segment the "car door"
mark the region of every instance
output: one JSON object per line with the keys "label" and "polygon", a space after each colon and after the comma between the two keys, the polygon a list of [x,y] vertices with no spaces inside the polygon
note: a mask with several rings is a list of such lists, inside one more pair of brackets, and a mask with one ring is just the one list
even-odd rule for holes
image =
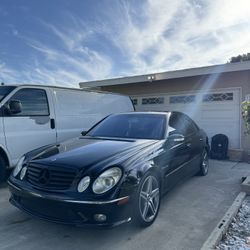
{"label": "car door", "polygon": [[[46,89],[38,88],[31,88],[25,87],[17,90],[10,98],[5,105],[6,108],[4,114],[3,120],[6,142],[7,148],[11,157],[13,162],[15,162],[25,153],[39,147],[56,142],[56,132],[53,121],[53,117],[54,113],[52,108],[50,109],[49,103],[51,100],[50,94]],[[8,110],[8,103],[13,100],[21,102],[21,112],[16,114],[11,114]]]}
{"label": "car door", "polygon": [[203,141],[202,143],[203,138],[201,137],[200,130],[193,120],[189,117],[183,113],[183,117],[186,129],[186,136],[185,134],[187,144],[190,148],[190,152],[187,166],[187,174],[191,175],[197,172],[200,162],[200,157],[202,152],[203,146]]}
{"label": "car door", "polygon": [[[168,128],[166,144],[164,145],[166,154],[165,156],[166,158],[165,162],[169,163],[165,170],[165,189],[169,189],[173,186],[181,179],[185,176],[185,166],[187,162],[190,157],[190,151],[191,149],[189,145],[189,138],[185,136],[186,134],[186,129],[183,118],[180,113],[175,112],[171,112],[168,123]],[[173,135],[179,135],[183,136],[184,141],[175,141],[167,138]]]}

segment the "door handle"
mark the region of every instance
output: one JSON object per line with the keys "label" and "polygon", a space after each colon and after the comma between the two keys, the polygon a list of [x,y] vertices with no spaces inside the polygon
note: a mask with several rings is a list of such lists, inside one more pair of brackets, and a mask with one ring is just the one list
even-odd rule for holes
{"label": "door handle", "polygon": [[50,119],[50,123],[51,129],[55,129],[55,119]]}
{"label": "door handle", "polygon": [[201,141],[203,141],[203,138],[198,139]]}
{"label": "door handle", "polygon": [[189,149],[191,147],[191,143],[187,143],[186,145]]}

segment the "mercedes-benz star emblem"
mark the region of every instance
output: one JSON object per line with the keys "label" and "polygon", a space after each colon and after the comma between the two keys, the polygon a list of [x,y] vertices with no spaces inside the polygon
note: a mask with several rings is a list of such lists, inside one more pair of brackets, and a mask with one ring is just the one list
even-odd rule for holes
{"label": "mercedes-benz star emblem", "polygon": [[42,169],[39,175],[39,179],[38,179],[40,183],[44,185],[48,183],[50,178],[50,174],[48,169]]}

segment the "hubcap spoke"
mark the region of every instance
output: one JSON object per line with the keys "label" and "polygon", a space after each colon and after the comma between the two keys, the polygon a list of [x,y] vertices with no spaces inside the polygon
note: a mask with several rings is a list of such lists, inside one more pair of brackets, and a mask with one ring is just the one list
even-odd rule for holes
{"label": "hubcap spoke", "polygon": [[147,186],[147,192],[149,195],[152,191],[152,178],[153,177],[149,176]]}
{"label": "hubcap spoke", "polygon": [[147,193],[142,191],[141,190],[140,197],[146,201],[147,201]]}
{"label": "hubcap spoke", "polygon": [[152,199],[157,197],[159,194],[159,188],[154,189],[151,193],[151,197]]}
{"label": "hubcap spoke", "polygon": [[153,214],[153,216],[156,212],[155,204],[154,204],[152,200],[149,201],[149,206]]}
{"label": "hubcap spoke", "polygon": [[143,210],[143,214],[142,215],[144,219],[148,218],[146,217],[148,212],[149,204],[148,202],[145,202],[145,205]]}

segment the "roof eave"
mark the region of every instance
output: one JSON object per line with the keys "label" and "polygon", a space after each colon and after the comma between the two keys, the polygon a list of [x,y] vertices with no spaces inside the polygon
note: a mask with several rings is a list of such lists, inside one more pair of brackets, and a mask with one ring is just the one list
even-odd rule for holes
{"label": "roof eave", "polygon": [[150,82],[160,80],[172,79],[179,78],[197,76],[203,75],[218,74],[222,73],[239,71],[250,70],[250,61],[248,62],[230,63],[210,66],[195,68],[185,69],[173,71],[169,71],[160,73],[156,73],[134,76],[117,78],[101,80],[85,82],[80,82],[79,84],[81,88],[92,87],[96,87],[116,85],[129,84],[146,82]]}

